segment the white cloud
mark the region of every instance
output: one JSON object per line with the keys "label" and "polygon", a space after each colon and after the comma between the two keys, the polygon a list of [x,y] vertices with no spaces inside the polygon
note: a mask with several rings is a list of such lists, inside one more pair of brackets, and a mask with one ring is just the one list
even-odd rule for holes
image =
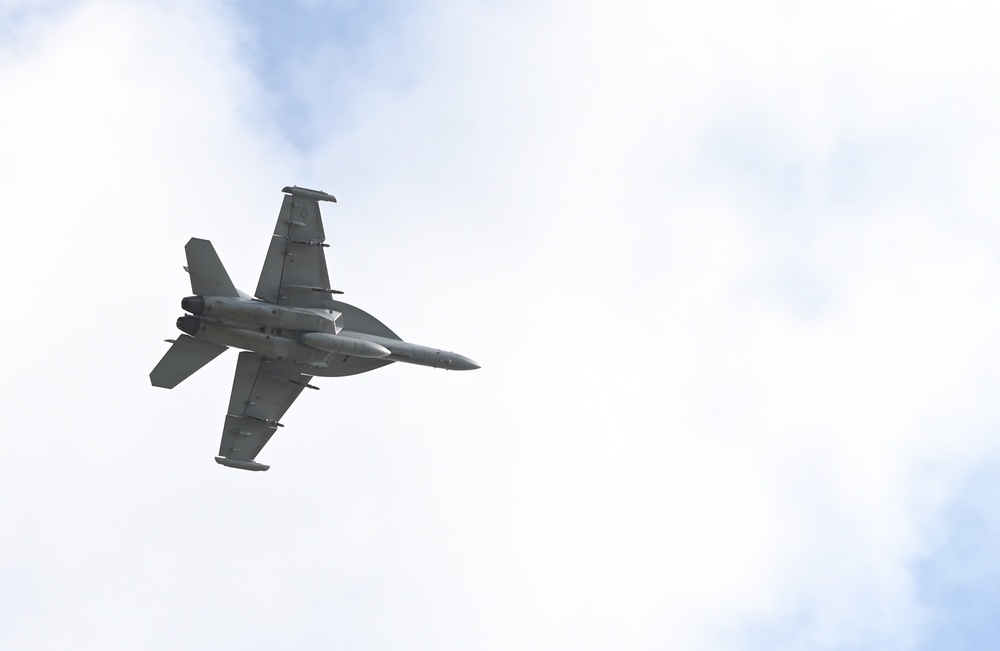
{"label": "white cloud", "polygon": [[[38,648],[77,646],[358,646],[404,648],[745,648],[766,639],[769,646],[907,648],[918,639],[923,616],[911,564],[932,549],[939,510],[968,470],[995,455],[997,240],[991,177],[996,95],[982,80],[997,58],[986,15],[970,4],[941,15],[932,6],[743,4],[431,5],[412,15],[397,39],[373,39],[367,54],[377,69],[345,87],[316,56],[309,120],[323,136],[304,154],[285,147],[260,107],[264,94],[238,57],[248,29],[219,8],[98,1],[21,25],[17,47],[0,52],[0,175],[12,251],[2,263],[28,316],[3,330],[11,342],[6,392],[18,408],[12,416],[0,514],[13,533],[0,544],[0,575],[29,597],[14,618],[0,616],[0,640]],[[283,184],[321,186],[342,200],[325,211],[334,283],[408,339],[459,350],[484,364],[475,374],[444,374],[397,367],[324,386],[295,405],[262,457],[275,466],[263,477],[227,471],[210,462],[234,363],[231,354],[168,394],[144,384],[186,291],[181,246],[192,235],[212,238],[239,286],[252,290]]]}
{"label": "white cloud", "polygon": [[[978,82],[997,54],[980,25],[989,21],[969,4],[947,15],[912,6],[901,24],[895,12],[825,6],[815,11],[759,3],[688,10],[599,6],[482,12],[413,29],[442,53],[423,72],[429,82],[376,103],[357,135],[330,146],[336,157],[375,141],[387,168],[364,170],[382,184],[413,183],[414,191],[379,198],[378,211],[407,216],[394,256],[435,223],[481,232],[492,248],[441,260],[440,279],[457,263],[466,279],[481,269],[505,289],[478,294],[495,321],[518,314],[527,349],[512,353],[506,335],[495,353],[531,369],[534,381],[505,401],[530,414],[525,455],[537,458],[537,495],[562,507],[554,548],[583,545],[613,568],[608,551],[647,531],[639,505],[626,518],[618,511],[636,500],[656,514],[699,502],[672,489],[667,470],[640,472],[651,459],[671,458],[661,440],[675,441],[695,476],[711,478],[728,498],[703,508],[721,519],[714,536],[733,568],[725,588],[709,589],[713,627],[736,611],[809,612],[810,627],[794,633],[792,644],[883,643],[906,647],[920,626],[908,564],[926,550],[922,539],[955,474],[996,448],[988,437],[997,417],[989,399],[992,387],[996,233],[984,185],[964,171],[980,164],[996,98]],[[748,533],[752,558],[725,539],[725,519],[745,510],[737,499],[749,486],[695,453],[702,438],[729,451],[768,487],[754,503],[794,533],[764,523]],[[654,538],[682,574],[649,566],[649,554],[630,555],[631,569],[684,596],[713,577],[663,537]],[[754,143],[749,167],[737,167],[707,145],[720,138]],[[757,567],[771,567],[768,578],[784,586],[774,611],[744,594],[767,584]],[[617,542],[601,549],[575,508],[610,526]],[[596,585],[574,591],[577,614],[600,602]],[[442,180],[449,185],[430,210],[412,199]],[[625,610],[647,612],[653,592],[635,591]],[[636,453],[612,464],[606,448],[624,446],[636,439]],[[717,562],[704,540],[690,532],[683,540]],[[651,627],[674,610],[654,607],[643,623]],[[459,203],[466,220],[453,218],[440,202]],[[598,476],[607,508],[586,486]],[[788,174],[793,186],[766,178],[767,173]],[[450,168],[438,154],[443,150],[461,160]],[[560,508],[540,508],[540,520]]]}

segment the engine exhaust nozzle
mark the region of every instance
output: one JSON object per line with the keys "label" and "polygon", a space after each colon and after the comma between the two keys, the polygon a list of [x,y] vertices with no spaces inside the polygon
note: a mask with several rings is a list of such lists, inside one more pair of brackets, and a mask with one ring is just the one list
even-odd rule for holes
{"label": "engine exhaust nozzle", "polygon": [[205,299],[201,296],[190,296],[182,299],[181,306],[183,310],[197,316],[199,316],[203,314],[205,307]]}
{"label": "engine exhaust nozzle", "polygon": [[178,329],[191,336],[195,336],[197,334],[201,324],[201,319],[195,316],[185,315],[178,318],[176,324]]}

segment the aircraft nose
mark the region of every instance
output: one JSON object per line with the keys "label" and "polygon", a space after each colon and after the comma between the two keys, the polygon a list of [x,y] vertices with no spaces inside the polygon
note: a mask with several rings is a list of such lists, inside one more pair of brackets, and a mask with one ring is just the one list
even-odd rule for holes
{"label": "aircraft nose", "polygon": [[456,354],[453,354],[453,359],[451,363],[447,368],[451,370],[474,370],[482,368],[472,360],[464,356]]}

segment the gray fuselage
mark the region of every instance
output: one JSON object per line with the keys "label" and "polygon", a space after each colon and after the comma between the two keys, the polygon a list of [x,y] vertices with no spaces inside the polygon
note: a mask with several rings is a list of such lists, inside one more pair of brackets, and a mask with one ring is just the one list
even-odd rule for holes
{"label": "gray fuselage", "polygon": [[191,296],[182,300],[182,308],[189,313],[177,319],[177,327],[194,338],[217,344],[254,352],[275,360],[292,362],[309,367],[309,373],[319,376],[343,376],[369,371],[395,361],[451,370],[471,370],[480,368],[475,362],[459,354],[403,341],[379,321],[364,311],[345,303],[333,302],[337,309],[289,307],[249,298],[222,296]]}

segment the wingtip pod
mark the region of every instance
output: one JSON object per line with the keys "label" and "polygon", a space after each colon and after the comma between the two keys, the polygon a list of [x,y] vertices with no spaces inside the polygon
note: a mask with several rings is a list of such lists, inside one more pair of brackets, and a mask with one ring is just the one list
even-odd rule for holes
{"label": "wingtip pod", "polygon": [[296,186],[287,186],[282,189],[282,192],[296,196],[300,196],[318,201],[323,201],[336,202],[337,200],[333,195],[320,191],[303,188]]}
{"label": "wingtip pod", "polygon": [[249,461],[230,459],[218,456],[215,459],[217,463],[229,467],[252,471],[265,471],[269,469],[270,465],[261,464],[253,461]]}

